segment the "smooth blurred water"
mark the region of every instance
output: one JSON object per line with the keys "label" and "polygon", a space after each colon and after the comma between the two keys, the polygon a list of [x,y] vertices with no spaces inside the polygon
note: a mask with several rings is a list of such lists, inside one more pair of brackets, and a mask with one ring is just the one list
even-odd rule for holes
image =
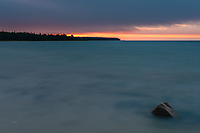
{"label": "smooth blurred water", "polygon": [[[166,133],[196,133],[200,132],[200,102],[199,98],[200,94],[200,42],[115,42],[103,41],[97,42],[89,41],[87,42],[0,42],[0,132],[3,133],[100,133],[131,133],[135,132],[142,133],[146,132],[151,133],[159,132]],[[158,104],[167,100],[176,111],[177,117],[172,119],[158,118],[151,114],[152,109]]]}

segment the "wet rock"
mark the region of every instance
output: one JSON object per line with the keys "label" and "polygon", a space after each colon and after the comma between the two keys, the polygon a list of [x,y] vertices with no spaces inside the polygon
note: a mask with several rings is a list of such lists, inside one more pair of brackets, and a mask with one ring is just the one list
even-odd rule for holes
{"label": "wet rock", "polygon": [[175,115],[175,114],[174,110],[168,102],[164,102],[156,106],[152,112],[153,114],[157,116],[168,117],[174,117]]}

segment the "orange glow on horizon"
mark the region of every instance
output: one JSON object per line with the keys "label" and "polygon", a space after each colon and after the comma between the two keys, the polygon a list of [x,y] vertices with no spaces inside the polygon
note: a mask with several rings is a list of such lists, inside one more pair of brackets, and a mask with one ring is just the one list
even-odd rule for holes
{"label": "orange glow on horizon", "polygon": [[126,33],[119,32],[117,33],[108,32],[104,33],[101,32],[97,33],[99,32],[92,33],[92,32],[90,33],[75,33],[73,34],[76,38],[77,36],[82,37],[114,37],[118,38],[122,40],[200,40],[200,34],[142,34]]}

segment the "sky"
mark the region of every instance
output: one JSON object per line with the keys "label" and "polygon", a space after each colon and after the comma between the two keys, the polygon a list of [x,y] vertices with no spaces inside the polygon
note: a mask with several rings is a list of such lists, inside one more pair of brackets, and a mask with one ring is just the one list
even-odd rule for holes
{"label": "sky", "polygon": [[118,37],[122,40],[200,40],[200,0],[0,0],[0,30],[9,31],[21,31],[51,34],[74,34],[74,36]]}

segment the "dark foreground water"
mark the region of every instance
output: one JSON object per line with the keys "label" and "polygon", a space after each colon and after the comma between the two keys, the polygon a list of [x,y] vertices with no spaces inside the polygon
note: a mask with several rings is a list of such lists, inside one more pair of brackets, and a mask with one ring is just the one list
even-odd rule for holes
{"label": "dark foreground water", "polygon": [[[168,133],[196,133],[200,132],[200,42],[0,42],[0,132],[3,133],[134,133],[153,133],[157,132]],[[158,104],[167,100],[173,106],[177,113],[177,117],[173,119],[160,118],[154,117],[151,113],[152,109]]]}

